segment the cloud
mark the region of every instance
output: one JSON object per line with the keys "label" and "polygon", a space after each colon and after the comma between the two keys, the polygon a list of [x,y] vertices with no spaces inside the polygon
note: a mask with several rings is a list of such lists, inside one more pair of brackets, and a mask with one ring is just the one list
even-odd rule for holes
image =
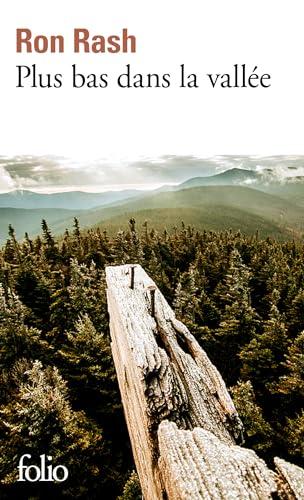
{"label": "cloud", "polygon": [[15,188],[15,184],[14,181],[10,175],[6,170],[4,166],[0,164],[0,191],[4,192],[9,191]]}
{"label": "cloud", "polygon": [[147,158],[134,161],[122,161],[115,163],[102,159],[85,162],[79,162],[59,157],[42,157],[24,156],[8,158],[0,158],[0,162],[8,175],[13,181],[15,187],[19,189],[53,189],[57,187],[59,189],[73,187],[80,189],[84,186],[92,186],[98,191],[114,186],[123,188],[129,184],[144,186],[182,182],[191,177],[201,175],[212,175],[215,171],[213,165],[207,160],[189,156],[180,157],[167,155],[159,158]]}
{"label": "cloud", "polygon": [[208,158],[201,158],[193,156],[184,156],[166,155],[161,157],[151,158],[143,158],[132,161],[111,162],[105,159],[97,159],[93,161],[77,161],[62,157],[52,156],[28,156],[0,157],[0,191],[8,191],[14,189],[27,189],[36,191],[91,190],[100,191],[112,189],[124,189],[130,186],[142,188],[156,187],[165,184],[176,184],[193,177],[212,175],[233,168],[239,168],[257,171],[265,175],[283,181],[288,177],[293,177],[304,175],[304,156],[275,156],[265,157],[255,156],[221,155]]}

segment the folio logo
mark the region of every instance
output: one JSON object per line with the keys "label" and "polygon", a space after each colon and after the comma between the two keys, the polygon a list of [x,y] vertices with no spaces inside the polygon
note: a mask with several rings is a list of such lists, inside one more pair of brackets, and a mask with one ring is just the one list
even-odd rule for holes
{"label": "folio logo", "polygon": [[53,465],[46,465],[46,461],[52,462],[52,457],[44,454],[40,455],[40,468],[36,465],[24,465],[24,459],[31,459],[31,454],[25,454],[20,457],[18,468],[19,472],[19,476],[18,481],[41,482],[52,482],[54,481],[61,482],[65,481],[68,477],[69,473],[67,467],[60,465],[53,467]]}

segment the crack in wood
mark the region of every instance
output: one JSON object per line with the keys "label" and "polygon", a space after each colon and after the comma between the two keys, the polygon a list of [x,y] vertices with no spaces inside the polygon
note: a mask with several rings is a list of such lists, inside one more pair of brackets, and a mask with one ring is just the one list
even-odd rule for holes
{"label": "crack in wood", "polygon": [[145,500],[157,500],[212,499],[261,500],[274,498],[304,500],[304,470],[277,458],[276,473],[268,469],[265,463],[252,451],[236,445],[243,442],[243,426],[221,376],[185,325],[176,319],[174,313],[154,283],[139,265],[112,266],[106,268],[108,308],[110,317],[111,346],[134,457]]}

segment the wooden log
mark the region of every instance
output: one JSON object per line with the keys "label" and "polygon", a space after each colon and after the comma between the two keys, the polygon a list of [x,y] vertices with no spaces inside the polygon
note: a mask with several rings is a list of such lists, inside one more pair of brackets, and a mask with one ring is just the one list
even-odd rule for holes
{"label": "wooden log", "polygon": [[126,265],[106,268],[108,308],[110,319],[111,346],[123,405],[135,462],[145,500],[205,498],[226,499],[269,499],[274,492],[281,498],[285,498],[282,493],[287,475],[281,472],[280,477],[266,467],[265,463],[257,457],[253,451],[240,448],[236,443],[242,443],[242,425],[227,389],[219,373],[188,329],[175,317],[174,313],[154,283],[139,265]]}
{"label": "wooden log", "polygon": [[277,476],[277,480],[278,488],[281,497],[290,500],[304,500],[304,470],[297,466],[277,457],[275,457],[274,461],[278,475]]}
{"label": "wooden log", "polygon": [[170,500],[228,499],[241,500],[247,500],[270,499],[277,490],[274,474],[269,471],[263,460],[259,459],[253,451],[234,445],[224,443],[213,434],[201,428],[196,428],[192,431],[178,429],[175,423],[165,421],[160,424],[158,433],[160,456],[159,460],[166,491]]}

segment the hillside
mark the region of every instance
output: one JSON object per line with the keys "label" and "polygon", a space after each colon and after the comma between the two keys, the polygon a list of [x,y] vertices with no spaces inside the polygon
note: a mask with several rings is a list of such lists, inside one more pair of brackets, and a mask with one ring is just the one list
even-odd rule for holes
{"label": "hillside", "polygon": [[304,178],[295,178],[289,177],[284,180],[280,181],[275,177],[275,172],[261,174],[255,171],[236,168],[234,168],[219,174],[207,177],[198,177],[190,179],[179,185],[166,189],[169,190],[179,190],[205,186],[238,185],[248,187],[252,187],[257,190],[277,196],[294,204],[304,207]]}
{"label": "hillside", "polygon": [[304,180],[296,182],[277,183],[273,183],[268,185],[262,185],[254,186],[258,189],[264,192],[276,195],[297,205],[304,208]]}
{"label": "hillside", "polygon": [[6,240],[8,233],[8,225],[11,224],[15,230],[16,236],[18,239],[23,237],[25,232],[27,232],[32,236],[38,234],[40,231],[42,219],[46,219],[50,225],[66,219],[71,217],[76,212],[62,209],[27,209],[5,208],[0,208],[0,243],[2,243]]}
{"label": "hillside", "polygon": [[249,235],[255,233],[257,228],[261,237],[265,238],[269,236],[281,240],[288,239],[291,235],[289,231],[279,227],[279,226],[268,221],[263,218],[238,209],[219,206],[214,207],[190,208],[180,208],[177,213],[176,208],[150,209],[128,212],[99,223],[97,226],[107,231],[111,236],[120,230],[127,230],[128,226],[128,219],[132,217],[136,219],[138,230],[142,229],[144,223],[147,222],[149,227],[161,232],[165,227],[169,233],[173,233],[177,225],[180,229],[181,221],[187,226],[194,226],[196,230],[218,231],[231,229],[234,231],[241,229],[243,233]]}
{"label": "hillside", "polygon": [[[189,224],[195,224],[199,221],[200,228],[204,226],[204,217],[207,217],[205,222],[210,227],[219,229],[228,227],[232,227],[250,232],[254,232],[262,226],[271,226],[271,233],[276,228],[281,233],[298,236],[304,232],[303,209],[276,196],[245,187],[235,186],[221,186],[217,187],[209,186],[170,192],[159,193],[154,195],[148,195],[143,198],[127,202],[115,207],[103,208],[79,213],[80,224],[84,226],[103,225],[106,220],[109,225],[112,221],[116,228],[120,218],[125,219],[127,213],[137,217],[137,213],[146,210],[152,211],[162,209],[170,210],[167,217],[158,218],[157,212],[150,215],[157,226],[163,227],[170,223],[175,224],[182,220],[181,209],[188,209],[186,215]],[[66,226],[72,225],[72,218],[54,226],[55,232],[62,232]]]}
{"label": "hillside", "polygon": [[55,235],[63,233],[66,228],[72,227],[74,216],[78,218],[81,226],[88,227],[97,225],[111,227],[115,230],[131,215],[143,222],[146,216],[157,229],[166,227],[171,228],[183,220],[187,224],[194,225],[202,229],[209,229],[218,230],[230,228],[243,231],[248,234],[253,233],[259,229],[264,236],[270,235],[281,238],[288,237],[299,237],[304,233],[303,208],[275,195],[250,188],[241,186],[204,186],[195,188],[159,193],[152,193],[111,206],[101,207],[89,210],[35,209],[28,210],[0,208],[0,221],[1,241],[6,237],[8,224],[12,224],[15,228],[17,237],[21,238],[26,230],[32,236],[40,232],[41,218],[46,218]]}

